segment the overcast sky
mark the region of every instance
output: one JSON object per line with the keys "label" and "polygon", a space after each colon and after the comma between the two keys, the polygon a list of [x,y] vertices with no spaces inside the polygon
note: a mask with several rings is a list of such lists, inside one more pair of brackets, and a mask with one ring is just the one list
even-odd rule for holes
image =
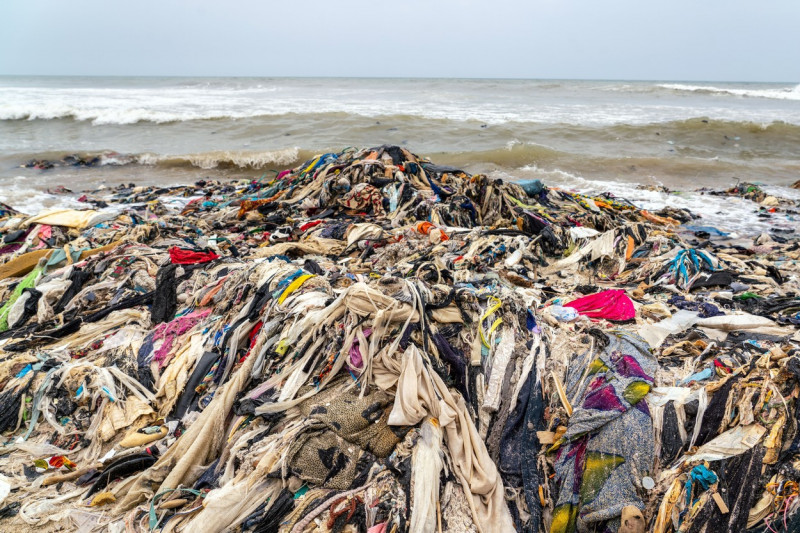
{"label": "overcast sky", "polygon": [[369,0],[131,0],[0,0],[0,74],[95,75],[259,76],[476,77],[750,81],[800,81],[800,0]]}

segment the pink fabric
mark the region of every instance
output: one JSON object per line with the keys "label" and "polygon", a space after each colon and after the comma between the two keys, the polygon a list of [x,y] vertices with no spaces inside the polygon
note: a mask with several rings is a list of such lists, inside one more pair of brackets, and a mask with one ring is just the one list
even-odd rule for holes
{"label": "pink fabric", "polygon": [[[349,356],[348,363],[352,370],[361,370],[363,367],[363,358],[360,351],[359,344],[359,340],[355,339],[352,344],[349,350]],[[368,328],[363,331],[365,338],[369,338],[372,330]]]}
{"label": "pink fabric", "polygon": [[387,528],[387,522],[377,524],[370,528],[369,529],[367,533],[385,533],[385,532]]}
{"label": "pink fabric", "polygon": [[42,225],[41,227],[40,225],[38,236],[42,239],[50,239],[52,236],[52,227],[48,225]]}
{"label": "pink fabric", "polygon": [[631,319],[635,317],[635,311],[633,303],[623,289],[615,289],[605,291],[584,297],[565,304],[565,307],[570,307],[575,309],[582,315],[592,318],[603,318],[609,320],[623,321]]}
{"label": "pink fabric", "polygon": [[203,319],[210,314],[211,309],[199,310],[184,316],[176,318],[168,323],[162,323],[157,326],[154,331],[154,341],[163,337],[163,341],[160,347],[155,351],[153,359],[163,367],[165,359],[172,349],[175,339],[188,331]]}

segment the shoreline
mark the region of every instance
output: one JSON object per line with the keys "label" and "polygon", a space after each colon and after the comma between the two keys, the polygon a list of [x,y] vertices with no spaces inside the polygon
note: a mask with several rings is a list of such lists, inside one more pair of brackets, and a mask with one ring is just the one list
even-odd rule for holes
{"label": "shoreline", "polygon": [[[79,199],[86,194],[106,195],[112,189],[132,183],[145,187],[170,187],[187,186],[199,180],[221,180],[234,185],[246,183],[252,179],[265,179],[293,165],[314,157],[314,151],[292,149],[273,152],[232,152],[218,151],[202,154],[163,157],[152,154],[127,155],[114,152],[48,153],[39,158],[22,162],[17,158],[8,158],[20,167],[1,179],[0,201],[29,214],[56,208],[85,208]],[[689,210],[704,219],[703,223],[747,236],[767,232],[792,230],[800,218],[797,202],[800,198],[800,189],[788,174],[776,185],[758,181],[750,182],[737,178],[714,179],[706,177],[705,181],[681,180],[674,176],[659,179],[655,176],[637,177],[624,171],[598,170],[594,173],[573,174],[552,166],[534,164],[516,168],[480,160],[484,152],[462,154],[436,154],[429,158],[462,169],[471,174],[485,174],[490,178],[519,183],[538,179],[555,188],[588,195],[609,194],[628,199],[632,204],[645,209],[656,210],[666,207]],[[781,200],[783,207],[770,214],[770,206],[761,206],[738,195],[719,195],[720,191],[733,189],[740,183],[748,183]],[[263,161],[250,168],[244,161]],[[264,165],[263,157],[274,162]],[[513,150],[499,150],[510,154]]]}

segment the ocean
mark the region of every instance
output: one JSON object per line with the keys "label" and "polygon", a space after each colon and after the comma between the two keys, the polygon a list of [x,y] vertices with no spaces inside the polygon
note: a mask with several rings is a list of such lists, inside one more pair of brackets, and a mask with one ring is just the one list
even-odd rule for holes
{"label": "ocean", "polygon": [[[547,185],[587,192],[609,191],[647,208],[668,205],[689,208],[704,215],[707,223],[749,233],[768,229],[749,202],[705,195],[697,189],[730,187],[738,181],[759,182],[769,191],[785,197],[800,198],[800,191],[787,187],[800,178],[800,84],[542,80],[258,78],[0,77],[0,201],[31,214],[45,207],[77,205],[78,192],[128,182],[140,185],[187,183],[201,179],[256,178],[275,170],[297,165],[313,155],[350,146],[400,145],[433,161],[510,180],[542,179]],[[52,161],[52,168],[25,168],[27,162]],[[94,164],[87,167],[63,159],[70,154]],[[76,194],[53,193],[61,185]]]}

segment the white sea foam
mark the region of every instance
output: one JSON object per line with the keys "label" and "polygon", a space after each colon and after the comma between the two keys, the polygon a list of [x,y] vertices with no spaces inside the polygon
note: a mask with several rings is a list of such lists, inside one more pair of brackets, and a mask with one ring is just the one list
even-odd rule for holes
{"label": "white sea foam", "polygon": [[146,165],[172,164],[177,165],[188,163],[196,167],[207,170],[213,169],[223,165],[231,165],[243,168],[247,167],[260,168],[271,165],[287,166],[297,162],[300,154],[299,148],[294,147],[281,150],[263,151],[216,151],[200,153],[169,155],[163,155],[151,153],[145,153],[134,156],[131,162]]}
{"label": "white sea foam", "polygon": [[[351,80],[279,80],[275,85],[250,83],[181,83],[148,85],[146,81],[136,80],[131,86],[117,85],[110,87],[0,85],[0,120],[47,120],[67,118],[99,125],[127,125],[141,122],[164,123],[188,121],[282,116],[290,113],[308,115],[340,113],[364,117],[409,116],[440,120],[477,121],[492,125],[512,123],[577,124],[593,125],[658,123],[704,116],[717,120],[767,122],[779,120],[800,124],[800,110],[730,104],[710,97],[707,93],[794,100],[800,99],[800,89],[772,88],[705,87],[680,84],[663,84],[599,82],[595,84],[560,85],[557,94],[540,82],[503,83],[486,81],[362,80],[357,83]],[[652,91],[665,89],[698,94],[695,100],[653,98]]]}
{"label": "white sea foam", "polygon": [[[701,217],[694,224],[712,226],[724,231],[734,231],[745,236],[769,231],[776,228],[787,229],[796,229],[798,221],[787,218],[759,218],[758,213],[759,205],[751,201],[739,197],[709,195],[693,191],[672,193],[636,188],[638,184],[611,180],[592,180],[559,170],[542,170],[534,166],[524,166],[516,173],[497,172],[498,177],[512,180],[529,179],[535,177],[543,180],[546,185],[587,194],[599,194],[607,192],[631,202],[638,207],[649,210],[659,210],[665,207],[684,208]],[[769,193],[786,198],[795,198],[799,196],[796,191],[783,187],[771,186],[764,189]],[[649,185],[662,185],[657,180],[653,179]]]}
{"label": "white sea foam", "polygon": [[[269,165],[280,165],[285,166],[297,162],[299,151],[297,147],[283,150],[271,151],[224,151],[182,155],[175,158],[180,159],[185,159],[195,166],[204,169],[213,169],[222,164],[231,164],[241,168],[248,167],[260,168]],[[163,159],[171,159],[168,155]]]}
{"label": "white sea foam", "polygon": [[10,183],[5,180],[0,188],[0,202],[4,203],[25,214],[35,214],[50,208],[86,208],[88,204],[77,202],[77,196],[70,194],[51,194],[44,191],[42,186],[23,176],[16,176]]}
{"label": "white sea foam", "polygon": [[659,87],[666,89],[677,91],[684,91],[702,93],[714,93],[731,95],[743,97],[775,99],[784,100],[800,100],[800,85],[789,88],[771,88],[767,89],[723,87],[683,84],[660,84]]}

